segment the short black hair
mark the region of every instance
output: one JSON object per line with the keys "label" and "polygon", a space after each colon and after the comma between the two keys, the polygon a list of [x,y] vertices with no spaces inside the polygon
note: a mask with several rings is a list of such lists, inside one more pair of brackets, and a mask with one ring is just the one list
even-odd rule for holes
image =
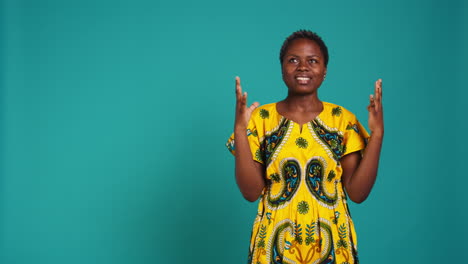
{"label": "short black hair", "polygon": [[280,51],[280,55],[279,57],[281,65],[283,64],[283,60],[286,52],[289,46],[294,40],[303,38],[311,40],[315,42],[319,47],[324,57],[324,62],[327,67],[329,58],[328,49],[321,37],[319,36],[315,33],[309,30],[298,30],[287,37],[285,41],[284,41]]}

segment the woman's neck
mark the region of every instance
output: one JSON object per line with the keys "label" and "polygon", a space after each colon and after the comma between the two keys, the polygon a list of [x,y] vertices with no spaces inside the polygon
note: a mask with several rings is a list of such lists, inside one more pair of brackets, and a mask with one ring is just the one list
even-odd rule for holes
{"label": "woman's neck", "polygon": [[307,112],[319,112],[322,110],[323,106],[316,93],[315,93],[311,95],[294,95],[288,94],[288,96],[283,101],[285,109],[288,112],[304,113]]}

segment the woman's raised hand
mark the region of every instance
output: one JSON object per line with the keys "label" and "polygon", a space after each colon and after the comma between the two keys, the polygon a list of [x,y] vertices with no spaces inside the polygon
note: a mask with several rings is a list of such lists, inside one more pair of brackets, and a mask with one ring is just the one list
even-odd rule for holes
{"label": "woman's raised hand", "polygon": [[235,124],[235,128],[240,129],[247,129],[248,124],[253,110],[259,106],[259,102],[254,102],[253,104],[248,107],[247,106],[247,94],[246,92],[242,93],[242,88],[240,82],[240,78],[236,76],[236,103]]}
{"label": "woman's raised hand", "polygon": [[369,112],[369,117],[368,122],[369,128],[372,134],[383,135],[384,131],[383,113],[382,96],[382,80],[380,79],[375,82],[375,88],[374,95],[370,95],[370,103],[367,108]]}

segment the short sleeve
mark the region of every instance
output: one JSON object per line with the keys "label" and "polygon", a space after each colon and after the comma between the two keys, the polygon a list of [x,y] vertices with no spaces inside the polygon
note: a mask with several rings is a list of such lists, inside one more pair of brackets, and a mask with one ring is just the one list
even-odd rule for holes
{"label": "short sleeve", "polygon": [[[259,134],[257,128],[253,119],[250,119],[248,127],[246,131],[249,144],[253,159],[258,162],[262,164],[264,164],[263,158],[261,154],[260,147],[260,143]],[[232,133],[228,140],[226,144],[226,146],[231,153],[235,156],[235,146],[234,141],[235,143],[234,133]]]}
{"label": "short sleeve", "polygon": [[343,156],[354,152],[362,150],[366,147],[369,137],[368,133],[364,127],[357,119],[353,114],[347,122],[345,130],[345,150]]}

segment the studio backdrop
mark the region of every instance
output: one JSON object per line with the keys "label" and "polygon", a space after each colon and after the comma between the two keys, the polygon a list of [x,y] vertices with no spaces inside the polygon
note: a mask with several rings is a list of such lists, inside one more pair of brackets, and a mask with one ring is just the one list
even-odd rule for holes
{"label": "studio backdrop", "polygon": [[366,126],[368,97],[373,91],[373,82],[382,77],[383,84],[386,131],[378,179],[369,199],[361,205],[351,204],[351,212],[356,226],[361,263],[460,263],[466,244],[466,199],[460,194],[468,182],[462,170],[466,157],[466,76],[468,17],[466,1],[406,0],[384,1],[210,1],[2,0],[0,11],[0,262],[7,264],[61,264],[246,263],[251,229],[257,206],[242,199],[234,178],[234,160],[224,145],[232,131],[234,119],[234,78],[239,75],[251,102],[270,103],[282,100],[286,96],[278,56],[283,39],[297,29],[310,29],[323,37],[330,51],[327,79],[319,90],[320,99],[343,106],[353,112]]}

